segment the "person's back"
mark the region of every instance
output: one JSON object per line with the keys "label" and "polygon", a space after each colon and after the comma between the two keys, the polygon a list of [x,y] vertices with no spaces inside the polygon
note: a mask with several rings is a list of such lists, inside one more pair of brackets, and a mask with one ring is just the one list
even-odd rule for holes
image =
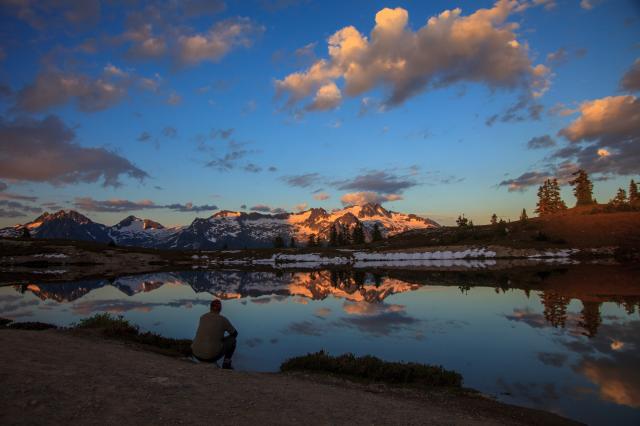
{"label": "person's back", "polygon": [[[216,362],[224,355],[223,368],[231,368],[231,358],[235,349],[237,332],[228,319],[220,314],[221,304],[220,300],[214,300],[211,304],[211,311],[201,316],[196,334],[191,347],[193,355],[199,360],[203,362]],[[225,338],[225,331],[230,335]]]}

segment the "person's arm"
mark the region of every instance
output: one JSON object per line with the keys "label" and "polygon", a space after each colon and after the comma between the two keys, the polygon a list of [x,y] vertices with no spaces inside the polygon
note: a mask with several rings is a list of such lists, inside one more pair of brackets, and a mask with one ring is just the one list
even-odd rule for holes
{"label": "person's arm", "polygon": [[229,337],[235,338],[238,336],[238,332],[237,331],[233,326],[228,319],[224,318],[226,319],[225,330],[229,335]]}

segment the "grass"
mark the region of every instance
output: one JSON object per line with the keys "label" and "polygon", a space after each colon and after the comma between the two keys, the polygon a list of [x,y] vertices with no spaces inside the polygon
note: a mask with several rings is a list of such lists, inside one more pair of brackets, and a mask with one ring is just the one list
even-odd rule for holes
{"label": "grass", "polygon": [[119,340],[143,345],[156,352],[171,356],[189,356],[191,352],[190,346],[192,341],[188,339],[176,339],[164,337],[156,333],[148,332],[140,332],[139,327],[132,324],[121,316],[115,316],[108,313],[99,313],[91,317],[83,319],[76,325],[71,328],[75,330],[98,330],[102,336],[111,339]]}
{"label": "grass", "polygon": [[352,354],[345,354],[338,356],[332,356],[323,351],[302,356],[291,358],[280,365],[281,372],[300,371],[330,374],[358,380],[362,380],[370,382],[380,382],[395,385],[418,387],[422,388],[443,387],[462,388],[463,378],[459,373],[445,369],[441,366],[435,366],[416,363],[388,362],[373,356],[367,356],[357,357]]}

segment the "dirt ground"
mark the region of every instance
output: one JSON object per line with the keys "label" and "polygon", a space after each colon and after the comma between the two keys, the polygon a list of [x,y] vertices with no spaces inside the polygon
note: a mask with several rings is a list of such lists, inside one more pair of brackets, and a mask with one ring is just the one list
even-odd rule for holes
{"label": "dirt ground", "polygon": [[574,424],[569,421],[549,413],[505,405],[480,396],[411,394],[367,388],[363,385],[349,385],[339,381],[301,376],[230,371],[151,353],[116,342],[74,335],[70,332],[50,330],[45,331],[0,330],[0,356],[3,361],[0,373],[2,393],[0,400],[0,425],[27,424],[262,424],[460,424],[469,425],[490,424]]}

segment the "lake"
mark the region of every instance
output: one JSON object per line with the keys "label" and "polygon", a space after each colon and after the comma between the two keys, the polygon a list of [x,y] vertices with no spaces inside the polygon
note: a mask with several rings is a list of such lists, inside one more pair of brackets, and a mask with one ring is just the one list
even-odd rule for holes
{"label": "lake", "polygon": [[506,270],[475,272],[420,268],[294,271],[248,270],[195,270],[120,277],[114,280],[90,280],[78,282],[17,284],[0,287],[0,316],[20,321],[42,321],[65,326],[101,311],[119,314],[146,330],[177,338],[192,338],[200,315],[207,311],[213,295],[223,299],[223,312],[240,332],[234,364],[237,370],[276,371],[283,359],[323,349],[334,355],[342,353],[371,354],[387,360],[400,360],[442,365],[463,374],[464,384],[509,403],[543,409],[591,424],[640,424],[640,281],[638,271],[614,266],[590,265],[523,267]]}

